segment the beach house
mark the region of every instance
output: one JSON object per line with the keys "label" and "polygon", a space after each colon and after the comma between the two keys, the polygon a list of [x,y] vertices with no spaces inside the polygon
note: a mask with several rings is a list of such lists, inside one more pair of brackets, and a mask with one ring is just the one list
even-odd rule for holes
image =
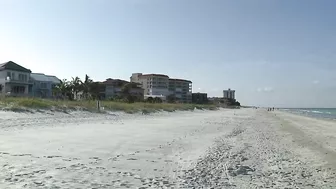
{"label": "beach house", "polygon": [[12,61],[8,61],[8,62],[0,64],[0,93],[4,95],[10,96],[33,97],[37,97],[48,98],[52,97],[52,90],[56,85],[60,83],[60,80],[56,77],[43,74],[39,73],[32,73],[32,71]]}
{"label": "beach house", "polygon": [[30,78],[31,70],[28,69],[21,66],[14,62],[10,61],[5,63],[0,64],[0,85],[1,93],[4,94],[14,96],[29,96],[29,87],[32,83],[31,79]]}
{"label": "beach house", "polygon": [[55,76],[46,75],[42,73],[31,73],[30,75],[32,83],[29,86],[29,94],[31,94],[31,96],[43,98],[49,98],[53,97],[53,90],[55,87],[57,85],[61,83],[61,80],[59,79]]}

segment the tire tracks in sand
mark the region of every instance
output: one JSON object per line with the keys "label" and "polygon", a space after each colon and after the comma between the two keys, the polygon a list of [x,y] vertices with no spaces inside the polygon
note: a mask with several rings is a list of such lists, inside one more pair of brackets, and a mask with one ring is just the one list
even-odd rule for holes
{"label": "tire tracks in sand", "polygon": [[271,116],[263,112],[257,112],[255,116],[245,120],[242,124],[237,124],[230,134],[220,137],[209,150],[207,154],[199,160],[195,166],[187,171],[180,179],[180,188],[249,188],[303,188],[307,189],[314,188],[318,189],[325,188],[336,188],[336,172],[322,164],[320,158],[316,158],[316,153],[310,151],[310,149],[300,146],[293,142],[291,136],[281,130],[281,125]]}

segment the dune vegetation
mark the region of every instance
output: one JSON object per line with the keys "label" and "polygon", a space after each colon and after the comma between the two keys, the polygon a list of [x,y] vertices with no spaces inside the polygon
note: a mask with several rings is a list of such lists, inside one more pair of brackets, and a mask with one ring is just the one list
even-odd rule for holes
{"label": "dune vegetation", "polygon": [[[93,100],[74,101],[66,100],[55,100],[35,98],[12,97],[0,98],[0,107],[4,110],[14,110],[12,111],[41,109],[48,110],[57,110],[61,111],[68,110],[76,110],[97,111],[97,101]],[[172,112],[178,110],[191,110],[198,109],[211,110],[215,110],[218,108],[214,105],[187,104],[154,103],[138,102],[132,103],[109,101],[101,101],[101,110],[112,111],[123,111],[127,113],[133,113],[140,112],[149,113],[157,111],[165,111]]]}

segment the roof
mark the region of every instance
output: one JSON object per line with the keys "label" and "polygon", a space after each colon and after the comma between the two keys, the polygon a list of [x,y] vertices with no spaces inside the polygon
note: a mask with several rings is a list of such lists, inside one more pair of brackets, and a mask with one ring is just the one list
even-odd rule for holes
{"label": "roof", "polygon": [[231,91],[235,92],[236,91],[229,88],[228,90],[222,90],[225,91]]}
{"label": "roof", "polygon": [[130,83],[128,81],[119,79],[115,79],[107,78],[109,79],[105,79],[107,80],[102,82],[104,84],[113,84],[118,82],[125,83]]}
{"label": "roof", "polygon": [[31,73],[30,77],[34,80],[37,81],[42,81],[56,83],[60,83],[60,80],[55,76],[51,76],[40,73]]}
{"label": "roof", "polygon": [[47,75],[48,78],[49,76],[50,81],[54,83],[61,83],[61,80],[55,76],[51,76]]}
{"label": "roof", "polygon": [[169,76],[162,74],[142,74],[144,75],[140,75],[138,76],[143,77],[154,76],[159,77],[165,77],[169,78]]}
{"label": "roof", "polygon": [[3,70],[11,70],[23,72],[31,73],[31,70],[28,69],[23,67],[16,63],[12,61],[8,61],[8,62],[0,64],[0,71]]}
{"label": "roof", "polygon": [[191,83],[193,82],[189,80],[179,79],[168,79],[172,81],[176,81],[185,82]]}
{"label": "roof", "polygon": [[[139,75],[139,77],[151,77],[149,76],[163,77],[168,78],[170,79],[168,80],[176,81],[185,82],[192,83],[192,81],[188,80],[180,79],[169,78],[169,75],[159,74],[143,74],[144,75]],[[140,74],[142,73],[133,73],[136,74]]]}

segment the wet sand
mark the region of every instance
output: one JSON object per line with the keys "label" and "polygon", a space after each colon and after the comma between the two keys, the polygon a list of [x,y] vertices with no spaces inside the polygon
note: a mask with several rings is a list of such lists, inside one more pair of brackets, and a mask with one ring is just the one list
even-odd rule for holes
{"label": "wet sand", "polygon": [[236,110],[202,111],[166,113],[161,113],[150,115],[130,115],[118,113],[102,114],[96,114],[84,112],[76,112],[68,114],[49,112],[31,114],[6,112],[0,112],[0,188],[144,188],[281,188],[336,188],[336,126],[335,122],[312,119],[282,112],[269,112],[262,110],[242,109]]}

